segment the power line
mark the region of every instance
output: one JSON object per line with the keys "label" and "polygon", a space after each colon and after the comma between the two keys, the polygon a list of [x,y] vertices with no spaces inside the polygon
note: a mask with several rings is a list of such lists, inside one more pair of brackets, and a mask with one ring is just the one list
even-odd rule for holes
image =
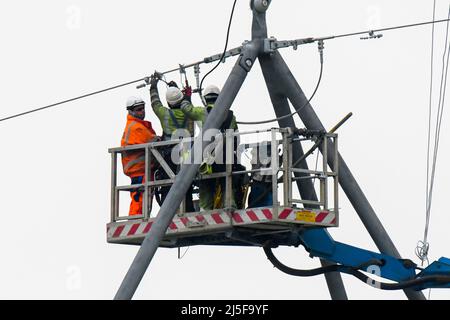
{"label": "power line", "polygon": [[[372,34],[376,32],[386,31],[405,28],[413,27],[431,24],[433,25],[433,34],[434,32],[434,25],[437,23],[446,22],[448,23],[450,19],[437,20],[437,21],[434,20],[435,16],[433,14],[433,21],[404,25],[373,30],[368,31],[358,32],[351,33],[334,36],[319,38],[310,38],[303,43],[309,43],[317,41],[323,45],[323,41],[333,39],[346,37],[365,34]],[[312,95],[306,104],[302,106],[294,112],[290,114],[280,117],[267,120],[250,122],[241,121],[237,122],[238,124],[249,125],[256,125],[269,123],[281,120],[292,116],[308,105],[314,96],[318,88],[321,81],[322,75],[322,70],[323,64],[322,62],[319,80],[315,89]]]}
{"label": "power line", "polygon": [[[31,113],[54,107],[60,105],[77,100],[101,93],[115,89],[132,84],[143,81],[145,81],[147,77],[144,77],[139,79],[118,85],[108,88],[90,93],[73,98],[62,101],[49,105],[24,112],[13,115],[0,119],[0,122],[25,115]],[[210,70],[203,78],[201,82],[200,87],[201,88],[204,80],[207,76],[215,70],[222,61],[222,60],[225,55],[227,49],[231,25],[237,0],[235,0],[232,9],[227,30],[226,41],[224,50],[218,62],[215,67]]]}
{"label": "power line", "polygon": [[90,93],[82,95],[77,97],[62,101],[49,105],[24,112],[13,115],[0,119],[0,122],[3,121],[18,117],[31,113],[54,107],[60,105],[77,100],[108,91],[112,90],[138,82],[142,81],[146,78],[140,78],[140,79],[128,82],[111,87]]}
{"label": "power line", "polygon": [[[427,212],[427,224],[425,232],[425,241],[427,240],[429,223],[431,211],[431,206],[435,175],[436,166],[439,146],[441,126],[442,122],[446,92],[447,80],[448,76],[448,72],[450,53],[450,45],[448,42],[449,24],[447,24],[446,45],[443,57],[442,73],[441,78],[440,91],[440,95],[437,116],[436,120],[435,139],[432,168],[431,178],[428,201]],[[449,18],[450,16],[450,5],[449,7]]]}
{"label": "power line", "polygon": [[360,32],[350,33],[337,35],[335,36],[321,38],[313,39],[316,40],[324,40],[340,38],[352,36],[378,32],[394,30],[413,27],[422,26],[424,25],[440,23],[449,21],[449,19],[444,19],[440,20],[436,20],[425,22],[410,24],[384,28],[371,30]]}
{"label": "power line", "polygon": [[[285,45],[278,46],[277,48],[281,48],[295,45],[295,46],[321,41],[339,38],[352,36],[356,35],[369,34],[376,32],[392,30],[412,27],[439,23],[446,22],[450,19],[439,20],[419,23],[398,26],[372,30],[364,31],[344,34],[340,34],[340,35],[317,38],[312,37],[301,39],[289,41],[284,41]],[[175,68],[159,73],[164,74],[171,73],[182,69],[184,70],[193,67],[197,66],[203,63],[209,63],[218,59],[216,58],[211,61],[210,57],[196,62],[184,65],[180,65],[179,67]],[[231,54],[231,55],[235,55],[240,53],[240,51],[235,51],[240,48],[235,48]],[[219,60],[219,61],[223,61],[223,53]]]}
{"label": "power line", "polygon": [[[426,180],[427,178],[426,185],[426,209],[428,206],[428,199],[429,181],[430,153],[431,128],[432,106],[433,81],[434,61],[434,39],[435,23],[432,26],[432,33],[431,50],[430,83],[429,106],[429,113],[428,128],[427,151],[427,171]],[[436,0],[434,0],[433,5],[433,21],[435,20],[436,4]]]}
{"label": "power line", "polygon": [[310,103],[315,95],[320,85],[322,77],[323,71],[323,64],[321,64],[319,78],[317,84],[313,93],[306,103],[299,108],[297,109],[293,112],[289,114],[276,118],[266,120],[251,122],[241,121],[237,121],[237,124],[248,125],[256,125],[269,123],[278,121],[291,117],[299,112],[305,107],[310,104]]}
{"label": "power line", "polygon": [[[101,90],[66,100],[49,105],[13,115],[0,119],[0,122],[25,115],[31,113],[54,107],[60,105],[77,100],[94,95],[119,88],[128,85],[136,83],[141,81],[145,81],[148,77],[144,77],[139,79]],[[444,22],[448,22],[450,19],[441,20],[426,22],[404,25],[393,27],[386,28],[367,31],[344,34],[334,36],[319,38],[308,38],[308,41],[302,43],[309,43],[313,42],[339,38],[370,33],[413,27]],[[235,5],[237,0],[235,0],[230,18],[227,32],[227,36],[225,48],[225,52],[228,44],[229,33],[234,12]],[[202,82],[208,74],[210,74],[219,65],[222,60],[225,53],[222,52],[222,57],[214,68],[203,77]],[[180,69],[182,67],[161,73],[166,73],[175,71]],[[202,61],[191,65],[189,67],[200,64],[206,61]],[[273,119],[266,122],[261,123],[267,123],[272,122],[277,120]],[[240,124],[246,124],[248,123],[242,122]],[[183,66],[183,68],[187,68],[188,66]],[[292,115],[287,115],[284,117],[288,117]],[[253,124],[252,122],[247,124]]]}
{"label": "power line", "polygon": [[[443,115],[447,81],[448,75],[448,70],[450,58],[450,51],[449,32],[450,24],[447,18],[447,26],[445,38],[445,46],[442,61],[442,65],[440,85],[438,106],[435,131],[434,142],[433,156],[431,168],[431,179],[429,176],[429,145],[428,145],[427,164],[427,175],[426,220],[423,241],[419,241],[416,251],[416,256],[423,261],[428,261],[429,244],[427,241],[430,222],[432,198],[437,160],[440,137],[440,133]],[[428,143],[430,143],[431,125],[429,125],[429,136]],[[431,121],[431,105],[429,113],[430,117],[429,122]],[[448,16],[450,19],[450,7],[449,5]]]}
{"label": "power line", "polygon": [[219,66],[223,59],[227,50],[229,38],[230,30],[234,14],[235,6],[237,2],[237,0],[235,0],[233,4],[232,9],[230,16],[228,25],[226,38],[224,50],[220,58],[217,63],[202,79],[200,83],[199,90],[200,94],[201,92],[203,83],[206,77],[210,74]]}
{"label": "power line", "polygon": [[291,113],[283,116],[271,119],[259,121],[250,122],[242,121],[237,121],[237,124],[250,125],[256,125],[269,123],[282,120],[291,117],[299,112],[305,107],[310,104],[311,101],[315,95],[320,85],[322,79],[323,71],[323,43],[319,45],[320,57],[320,72],[318,81],[314,90],[311,96],[306,103]]}
{"label": "power line", "polygon": [[[430,71],[430,81],[429,104],[429,115],[428,124],[427,147],[427,160],[426,183],[426,205],[425,209],[426,215],[426,225],[424,234],[426,234],[427,225],[429,224],[429,215],[428,217],[427,212],[429,197],[428,191],[429,189],[429,175],[430,151],[431,129],[432,105],[433,84],[434,58],[434,41],[435,25],[433,22],[432,27],[431,52]],[[428,254],[429,245],[421,240],[416,248],[416,254],[421,260],[423,266],[424,258],[425,256],[427,261],[429,265],[427,254]],[[436,5],[436,0],[433,0],[433,21],[435,21]],[[430,300],[431,292],[431,287],[428,294],[428,300]],[[423,241],[426,241],[425,237]]]}
{"label": "power line", "polygon": [[[436,121],[435,136],[433,158],[431,177],[427,209],[427,223],[425,231],[424,238],[425,242],[427,241],[428,231],[431,209],[432,196],[434,184],[435,172],[437,160],[438,151],[440,136],[440,132],[443,113],[444,104],[445,100],[447,79],[448,71],[448,67],[450,55],[449,48],[450,50],[449,36],[449,32],[450,24],[448,22],[447,27],[444,53],[442,59],[442,64],[441,77],[439,97],[438,109]],[[448,15],[450,18],[450,5]]]}

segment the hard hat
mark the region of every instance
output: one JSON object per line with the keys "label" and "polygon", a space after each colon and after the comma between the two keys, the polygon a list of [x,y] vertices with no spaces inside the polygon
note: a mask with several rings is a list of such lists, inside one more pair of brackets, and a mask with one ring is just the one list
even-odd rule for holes
{"label": "hard hat", "polygon": [[179,88],[175,87],[169,87],[167,90],[166,95],[166,99],[167,103],[171,105],[175,105],[180,102],[182,101],[184,95],[183,94]]}
{"label": "hard hat", "polygon": [[220,94],[220,90],[217,86],[213,85],[209,85],[204,89],[203,96],[206,96],[212,94],[218,95]]}
{"label": "hard hat", "polygon": [[145,103],[140,97],[136,97],[132,96],[134,97],[129,97],[127,101],[126,106],[127,110],[131,110],[135,107],[139,105],[145,105]]}

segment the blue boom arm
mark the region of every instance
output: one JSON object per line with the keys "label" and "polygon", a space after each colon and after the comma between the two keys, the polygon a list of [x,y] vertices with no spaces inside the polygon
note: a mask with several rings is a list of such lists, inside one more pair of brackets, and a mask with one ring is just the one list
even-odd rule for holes
{"label": "blue boom arm", "polygon": [[[390,290],[409,288],[416,290],[422,290],[428,288],[450,288],[450,259],[442,258],[434,262],[417,274],[415,270],[420,269],[411,260],[394,258],[388,255],[373,252],[334,241],[330,234],[324,229],[319,228],[315,229],[307,229],[299,234],[299,238],[306,249],[312,257],[319,257],[326,260],[337,263],[335,271],[351,274],[373,286],[383,289]],[[360,272],[364,271],[395,282],[396,283],[380,283]]]}

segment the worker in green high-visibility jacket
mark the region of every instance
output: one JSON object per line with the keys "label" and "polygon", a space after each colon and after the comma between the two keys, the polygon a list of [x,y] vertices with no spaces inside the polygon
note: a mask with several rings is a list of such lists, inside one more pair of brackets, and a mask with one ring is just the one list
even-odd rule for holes
{"label": "worker in green high-visibility jacket", "polygon": [[[185,88],[183,93],[177,86],[175,82],[171,81],[166,93],[166,100],[170,108],[164,106],[160,100],[157,86],[159,79],[159,75],[156,74],[151,77],[150,84],[150,93],[152,109],[160,121],[163,132],[163,140],[169,140],[185,135],[192,137],[194,133],[194,125],[192,120],[188,118],[181,109],[181,102],[185,99],[190,100],[191,92],[190,88]],[[174,145],[171,145],[161,152],[163,157],[174,173],[176,174],[178,169],[172,158],[172,152]],[[191,186],[186,194],[185,202],[186,208],[186,212],[195,212],[193,204],[192,195],[193,188]],[[169,191],[171,186],[161,187],[161,204],[165,199]],[[169,177],[165,171],[161,168],[159,169],[161,174],[160,179],[168,179]]]}
{"label": "worker in green high-visibility jacket", "polygon": [[[200,207],[204,210],[210,210],[219,208],[223,208],[223,202],[224,196],[219,196],[218,191],[223,195],[225,192],[225,178],[219,178],[217,179],[206,179],[199,182],[199,189]],[[184,100],[181,104],[181,108],[187,117],[199,124],[204,124],[220,93],[220,90],[217,86],[212,85],[205,87],[203,94],[207,107],[194,107],[190,101]],[[238,130],[238,128],[235,117],[232,111],[229,111],[227,117],[219,129],[223,134],[228,129]],[[212,163],[210,166],[203,162],[199,173],[205,174],[215,172],[225,172],[225,164]],[[233,191],[232,202],[232,206],[236,207],[235,197]],[[236,153],[234,149],[233,163],[236,164]],[[237,143],[234,143],[234,147],[237,148]],[[225,150],[222,156],[225,158]],[[223,149],[226,150],[225,145]]]}

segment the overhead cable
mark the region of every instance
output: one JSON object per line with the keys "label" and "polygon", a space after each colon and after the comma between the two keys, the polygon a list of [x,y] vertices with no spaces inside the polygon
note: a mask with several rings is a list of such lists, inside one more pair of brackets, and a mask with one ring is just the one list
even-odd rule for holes
{"label": "overhead cable", "polygon": [[[430,77],[429,103],[428,125],[427,146],[427,172],[426,179],[427,177],[426,186],[426,209],[428,205],[429,176],[430,151],[431,129],[432,105],[433,84],[434,62],[434,40],[435,24],[432,24],[431,46]],[[436,6],[436,0],[434,0],[433,5],[433,21],[435,20]]]}
{"label": "overhead cable", "polygon": [[256,125],[269,123],[278,121],[291,117],[299,112],[305,107],[310,104],[311,101],[314,97],[320,85],[322,79],[323,71],[323,42],[319,44],[320,58],[320,69],[319,78],[315,88],[312,94],[306,103],[291,113],[283,116],[271,119],[259,121],[237,121],[237,124],[250,125]]}
{"label": "overhead cable", "polygon": [[[429,249],[428,236],[430,221],[432,200],[436,168],[438,153],[442,120],[443,116],[444,106],[446,94],[446,90],[450,55],[450,49],[449,34],[450,24],[448,20],[445,39],[445,47],[442,59],[442,64],[440,84],[438,107],[436,119],[436,123],[434,139],[434,145],[431,168],[431,177],[427,176],[427,183],[428,187],[427,192],[426,221],[425,224],[424,237],[423,241],[420,241],[416,249],[416,255],[423,261],[428,261],[428,253]],[[450,7],[449,5],[448,17],[450,18]],[[428,178],[429,180],[429,186],[428,183]],[[428,169],[427,173],[429,173]]]}
{"label": "overhead cable", "polygon": [[410,24],[397,26],[371,30],[360,32],[342,34],[334,36],[322,38],[318,38],[317,40],[323,40],[334,39],[352,36],[358,35],[369,34],[374,34],[372,33],[387,31],[400,29],[414,27],[420,26],[445,22],[449,22],[449,18],[445,19],[439,20],[436,20],[425,22]]}
{"label": "overhead cable", "polygon": [[198,89],[201,94],[203,83],[206,77],[210,74],[219,66],[223,59],[226,53],[228,45],[230,30],[234,14],[235,6],[237,2],[237,0],[235,0],[233,4],[232,9],[230,16],[228,25],[226,38],[225,45],[223,52],[220,58],[217,63],[209,72],[204,75],[200,83],[200,85]]}
{"label": "overhead cable", "polygon": [[[144,77],[137,80],[129,82],[94,92],[73,98],[49,105],[13,115],[0,119],[0,122],[10,119],[53,107],[80,99],[111,90],[128,85],[143,81],[145,81],[149,77]],[[302,44],[308,43],[351,36],[377,32],[406,28],[438,23],[450,21],[448,19],[426,22],[425,22],[399,26],[367,31],[344,34],[334,36],[319,38],[314,38],[302,39]],[[161,72],[161,75],[180,70],[182,68],[195,67],[202,63],[209,63],[213,61],[207,59],[188,65],[182,65],[169,71]],[[230,27],[236,1],[234,2],[232,13],[230,17],[230,21],[227,34],[226,46],[227,46]],[[229,51],[229,55],[235,55],[240,53],[241,47]],[[222,52],[221,58],[217,60],[222,61],[226,54]],[[290,41],[290,42],[293,43],[299,40]],[[214,70],[213,68],[208,74]]]}
{"label": "overhead cable", "polygon": [[[441,127],[444,109],[446,94],[450,53],[450,46],[449,35],[450,23],[447,23],[446,41],[446,45],[442,59],[441,81],[440,86],[440,93],[438,109],[436,120],[435,136],[433,157],[430,186],[428,200],[427,217],[429,225],[429,218],[431,210],[431,206],[433,191],[435,175],[438,153],[440,138]],[[426,237],[428,234],[428,227],[426,231]],[[450,5],[449,7],[449,18],[450,16]]]}
{"label": "overhead cable", "polygon": [[[426,220],[424,236],[424,239],[419,241],[416,246],[415,253],[417,257],[422,261],[422,267],[425,260],[429,265],[428,258],[428,250],[429,246],[427,242],[426,243],[427,225],[429,220],[428,217],[429,188],[430,178],[430,156],[431,134],[432,103],[433,91],[434,60],[434,42],[435,24],[432,24],[431,41],[430,81],[429,98],[428,122],[427,145],[427,159],[426,182],[426,201],[425,206]],[[436,0],[434,0],[433,5],[433,21],[435,20],[436,6]]]}
{"label": "overhead cable", "polygon": [[144,80],[146,78],[141,78],[136,80],[124,83],[111,87],[90,93],[86,94],[73,98],[65,100],[52,104],[42,107],[34,109],[24,112],[16,114],[0,119],[0,122],[32,113],[46,109],[54,107],[70,102],[91,96],[115,89],[132,84],[139,82]]}

